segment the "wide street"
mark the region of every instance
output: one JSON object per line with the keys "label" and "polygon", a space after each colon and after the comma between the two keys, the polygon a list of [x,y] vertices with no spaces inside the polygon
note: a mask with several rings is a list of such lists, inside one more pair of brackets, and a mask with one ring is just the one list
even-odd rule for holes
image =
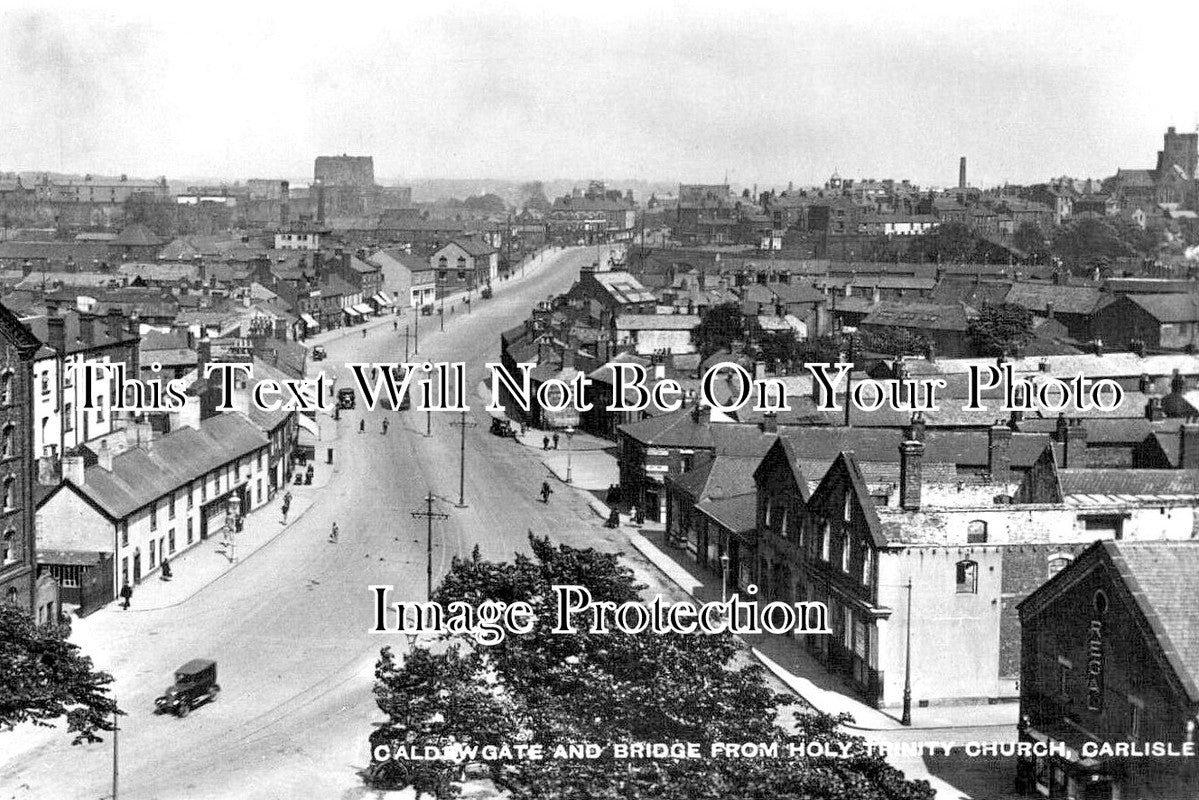
{"label": "wide street", "polygon": [[[547,506],[536,495],[547,474],[533,452],[489,433],[489,418],[473,389],[485,378],[484,362],[498,361],[500,332],[522,322],[536,302],[569,289],[582,264],[596,260],[596,248],[578,248],[549,255],[525,277],[496,283],[492,300],[476,300],[469,315],[460,302],[439,333],[436,316],[421,319],[420,358],[467,362],[470,415],[477,426],[466,430],[466,509],[457,508],[459,456],[458,413],[434,412],[431,437],[425,438],[425,413],[354,410],[321,425],[339,425],[333,476],[306,514],[267,546],[180,605],[157,611],[121,611],[116,603],[77,623],[74,638],[101,668],[115,675],[115,695],[128,716],[121,721],[119,798],[347,798],[377,796],[363,788],[358,772],[369,763],[366,738],[379,715],[371,693],[374,664],[381,645],[406,650],[406,638],[369,635],[372,607],[369,584],[394,584],[394,600],[425,598],[425,522],[411,517],[429,491],[450,501],[436,504],[450,518],[434,523],[434,579],[455,555],[468,555],[477,544],[486,557],[505,558],[526,547],[529,529],[577,545],[614,538],[575,495],[561,487]],[[111,796],[112,743],[73,747],[64,733],[25,730],[2,734],[5,747],[36,741],[15,758],[0,760],[0,798],[98,798]],[[183,719],[153,715],[153,699],[168,686],[174,668],[196,656],[216,659],[222,696]],[[402,360],[404,324],[396,334],[389,323],[361,338],[357,332],[327,342],[328,360],[314,366],[345,374],[344,361]],[[329,544],[328,533],[336,520],[341,541]],[[391,418],[389,434],[380,434],[383,417]],[[326,469],[323,442],[317,460]],[[276,515],[275,506],[256,513]],[[357,433],[364,417],[367,433]]]}

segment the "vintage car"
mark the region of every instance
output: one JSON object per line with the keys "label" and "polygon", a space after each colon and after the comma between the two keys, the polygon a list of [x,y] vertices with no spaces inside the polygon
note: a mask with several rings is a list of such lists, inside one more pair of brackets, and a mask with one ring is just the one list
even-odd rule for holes
{"label": "vintage car", "polygon": [[338,401],[337,406],[341,409],[354,409],[356,404],[355,390],[350,387],[344,387],[338,390],[337,397]]}
{"label": "vintage car", "polygon": [[327,357],[327,353],[324,347],[319,345],[312,348],[311,357],[313,361],[324,361]]}
{"label": "vintage car", "polygon": [[176,670],[174,678],[175,682],[164,694],[155,700],[156,713],[173,713],[181,718],[187,716],[193,708],[216,699],[221,687],[216,683],[216,662],[208,659],[193,659]]}

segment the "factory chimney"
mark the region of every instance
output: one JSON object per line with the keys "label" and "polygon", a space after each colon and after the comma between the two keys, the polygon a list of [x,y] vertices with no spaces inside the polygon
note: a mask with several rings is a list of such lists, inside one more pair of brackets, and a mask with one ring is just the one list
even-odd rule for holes
{"label": "factory chimney", "polygon": [[967,186],[967,165],[966,156],[961,156],[959,164],[959,189],[965,189]]}

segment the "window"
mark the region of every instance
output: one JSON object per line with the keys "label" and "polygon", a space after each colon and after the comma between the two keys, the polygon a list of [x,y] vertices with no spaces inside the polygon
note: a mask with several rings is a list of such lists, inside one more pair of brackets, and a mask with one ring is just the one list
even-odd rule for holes
{"label": "window", "polygon": [[155,562],[156,551],[156,541],[151,540],[149,544],[149,568],[154,568],[156,561]]}
{"label": "window", "polygon": [[977,563],[973,561],[966,560],[957,562],[956,567],[956,593],[962,593],[973,594],[977,593]]}
{"label": "window", "polygon": [[981,520],[975,520],[968,523],[967,532],[967,543],[974,544],[980,544],[988,542],[987,523]]}
{"label": "window", "polygon": [[872,583],[873,575],[873,552],[868,545],[863,545],[862,568],[862,584],[869,587]]}
{"label": "window", "polygon": [[193,543],[194,534],[193,531],[193,520],[189,517],[187,520],[187,544],[190,545]]}
{"label": "window", "polygon": [[1131,739],[1139,738],[1141,734],[1142,721],[1144,716],[1144,704],[1139,698],[1129,695],[1127,698],[1129,704],[1128,723],[1128,727],[1126,733],[1126,738]]}
{"label": "window", "polygon": [[14,454],[13,447],[14,427],[11,423],[4,427],[2,437],[2,442],[0,442],[0,457],[7,458],[11,458]]}
{"label": "window", "polygon": [[1065,568],[1072,562],[1072,558],[1069,554],[1059,553],[1055,553],[1050,556],[1048,562],[1048,577],[1052,577]]}
{"label": "window", "polygon": [[1060,698],[1069,698],[1070,691],[1072,664],[1067,660],[1058,656],[1057,688]]}
{"label": "window", "polygon": [[852,521],[852,498],[851,494],[847,492],[844,497],[843,508],[843,520],[848,523]]}
{"label": "window", "polygon": [[121,563],[122,585],[127,585],[129,582],[129,578],[128,557],[123,558]]}
{"label": "window", "polygon": [[95,413],[95,419],[97,423],[104,422],[103,399],[104,398],[100,397],[98,402]]}
{"label": "window", "polygon": [[6,371],[0,375],[0,404],[9,405],[13,402],[13,373],[10,371]]}
{"label": "window", "polygon": [[207,502],[207,476],[201,479],[200,487],[201,485],[201,503]]}
{"label": "window", "polygon": [[120,531],[121,547],[127,547],[129,542],[128,539],[128,521],[123,521],[120,525]]}
{"label": "window", "polygon": [[[150,531],[157,531],[157,503],[156,501],[150,505],[149,511]],[[153,557],[151,554],[151,562],[153,562]]]}
{"label": "window", "polygon": [[438,266],[443,274],[448,267],[448,261],[447,257],[443,255],[438,260]]}
{"label": "window", "polygon": [[15,478],[11,475],[4,479],[4,510],[11,510],[15,508]]}
{"label": "window", "polygon": [[2,538],[0,538],[0,564],[7,565],[15,562],[17,557],[16,542],[16,535],[14,530],[10,529],[5,531]]}
{"label": "window", "polygon": [[41,393],[44,395],[50,395],[49,371],[45,371],[41,373]]}
{"label": "window", "polygon": [[186,491],[187,493],[187,508],[192,509],[194,505],[194,485],[189,483]]}
{"label": "window", "polygon": [[176,548],[175,539],[175,533],[174,529],[170,529],[168,533],[168,551],[171,555],[174,553]]}
{"label": "window", "polygon": [[172,492],[169,498],[168,513],[168,519],[171,520],[175,519],[176,513],[176,495]]}
{"label": "window", "polygon": [[73,410],[73,403],[66,403],[64,407],[63,420],[63,425],[64,431],[72,431],[74,427]]}
{"label": "window", "polygon": [[466,279],[466,270],[457,270],[457,279],[461,281]]}
{"label": "window", "polygon": [[845,573],[849,573],[850,558],[851,552],[851,540],[848,533],[844,533],[841,538],[841,570]]}
{"label": "window", "polygon": [[831,526],[826,520],[822,525],[821,558],[825,561],[829,561],[830,552]]}

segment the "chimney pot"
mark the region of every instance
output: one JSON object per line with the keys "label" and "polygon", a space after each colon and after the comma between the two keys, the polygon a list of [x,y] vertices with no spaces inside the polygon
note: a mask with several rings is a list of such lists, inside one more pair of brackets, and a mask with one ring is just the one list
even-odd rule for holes
{"label": "chimney pot", "polygon": [[925,447],[923,443],[915,440],[905,440],[900,445],[900,505],[902,509],[912,511],[919,510],[921,506],[922,478],[922,459]]}

